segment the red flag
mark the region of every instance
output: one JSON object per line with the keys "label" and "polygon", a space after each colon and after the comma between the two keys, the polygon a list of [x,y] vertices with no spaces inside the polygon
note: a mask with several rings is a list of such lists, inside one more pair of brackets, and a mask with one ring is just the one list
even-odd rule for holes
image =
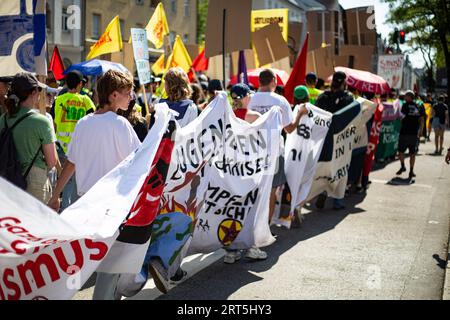
{"label": "red flag", "polygon": [[50,64],[50,69],[53,73],[54,75],[56,80],[61,80],[65,77],[63,73],[65,69],[64,66],[61,56],[57,47],[58,46],[55,46],[53,52]]}
{"label": "red flag", "polygon": [[287,100],[293,104],[294,92],[295,87],[300,85],[305,84],[306,71],[307,63],[307,57],[309,38],[309,34],[308,32],[302,49],[302,50],[295,63],[294,67],[288,80],[285,86],[285,96]]}
{"label": "red flag", "polygon": [[189,73],[189,78],[191,82],[194,80],[194,76],[192,70],[192,69],[197,72],[201,71],[205,71],[208,70],[209,64],[209,59],[205,57],[205,49],[203,49],[199,55],[195,58],[192,64],[192,68]]}

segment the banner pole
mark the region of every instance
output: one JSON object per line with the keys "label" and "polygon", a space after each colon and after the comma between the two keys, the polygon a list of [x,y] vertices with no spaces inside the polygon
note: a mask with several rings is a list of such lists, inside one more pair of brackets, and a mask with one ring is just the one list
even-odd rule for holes
{"label": "banner pole", "polygon": [[146,112],[147,115],[149,115],[148,99],[147,98],[146,92],[145,85],[142,85],[141,87],[143,91],[144,101]]}
{"label": "banner pole", "polygon": [[225,53],[225,45],[226,21],[226,9],[224,9],[223,12],[223,24],[222,43],[222,56],[223,74],[223,84],[225,90],[226,83],[225,82],[226,76],[226,72]]}

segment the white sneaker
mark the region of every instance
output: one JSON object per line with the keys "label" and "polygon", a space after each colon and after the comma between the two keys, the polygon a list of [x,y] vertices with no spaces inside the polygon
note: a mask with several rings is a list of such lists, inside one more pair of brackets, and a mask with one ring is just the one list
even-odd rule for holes
{"label": "white sneaker", "polygon": [[162,264],[159,259],[151,259],[149,263],[149,271],[152,276],[153,279],[156,286],[162,293],[167,294],[170,289],[170,286],[167,271]]}
{"label": "white sneaker", "polygon": [[248,249],[245,257],[249,259],[256,260],[263,260],[267,259],[267,253],[263,251],[256,247],[251,247],[253,248]]}
{"label": "white sneaker", "polygon": [[224,263],[228,264],[232,264],[241,259],[241,252],[239,251],[227,251],[227,252],[224,257]]}

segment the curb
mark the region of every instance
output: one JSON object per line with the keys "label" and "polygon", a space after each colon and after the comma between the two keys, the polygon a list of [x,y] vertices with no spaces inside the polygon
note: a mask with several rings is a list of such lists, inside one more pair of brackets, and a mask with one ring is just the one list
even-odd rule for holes
{"label": "curb", "polygon": [[444,279],[443,295],[442,300],[446,300],[449,301],[450,299],[450,239],[449,241],[449,245],[447,248],[447,253],[448,251],[447,258],[447,264]]}

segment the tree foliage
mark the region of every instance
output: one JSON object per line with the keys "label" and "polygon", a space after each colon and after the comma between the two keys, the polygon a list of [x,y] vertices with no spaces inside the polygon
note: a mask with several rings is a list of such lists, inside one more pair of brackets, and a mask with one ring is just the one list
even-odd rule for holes
{"label": "tree foliage", "polygon": [[200,44],[204,43],[205,39],[206,24],[208,8],[208,0],[198,0],[197,5],[198,10],[197,11],[197,16],[198,14],[197,21],[197,43]]}
{"label": "tree foliage", "polygon": [[415,50],[419,50],[422,54],[426,63],[426,67],[431,73],[437,65],[437,59],[443,57],[448,75],[450,72],[450,54],[449,50],[450,36],[450,1],[446,0],[382,0],[390,6],[388,22],[397,25],[402,29],[406,31],[409,45]]}

